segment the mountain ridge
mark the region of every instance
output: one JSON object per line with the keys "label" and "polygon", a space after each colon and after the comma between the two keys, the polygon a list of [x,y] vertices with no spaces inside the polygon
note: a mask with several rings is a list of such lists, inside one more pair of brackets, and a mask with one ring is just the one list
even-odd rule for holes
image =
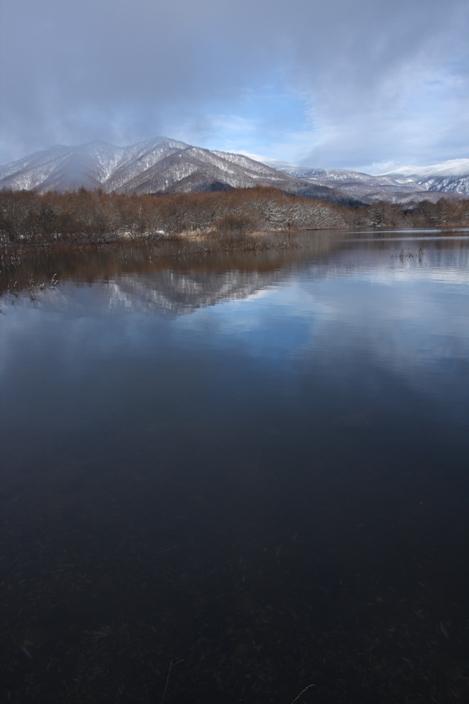
{"label": "mountain ridge", "polygon": [[247,188],[259,186],[272,186],[288,192],[340,200],[341,196],[328,187],[310,184],[273,167],[254,160],[244,155],[202,148],[165,137],[157,138],[122,147],[103,142],[92,142],[82,145],[72,146],[58,145],[23,158],[0,167],[0,189],[21,190],[33,190],[39,192],[76,190],[81,187],[92,190],[100,188],[107,192],[140,193],[165,193],[201,191],[223,188]]}
{"label": "mountain ridge", "polygon": [[0,190],[68,191],[80,188],[142,194],[222,190],[268,186],[290,193],[321,198],[338,202],[346,201],[368,203],[380,200],[401,203],[428,200],[435,202],[443,197],[469,197],[469,159],[458,159],[422,167],[402,166],[389,173],[373,175],[358,171],[339,169],[323,169],[282,164],[266,164],[242,154],[207,149],[162,136],[125,146],[119,146],[103,141],[95,141],[76,146],[56,145],[4,165],[0,165]]}
{"label": "mountain ridge", "polygon": [[330,187],[354,198],[368,202],[383,200],[399,203],[428,200],[435,202],[443,197],[469,197],[469,159],[465,160],[457,160],[458,164],[467,163],[467,173],[451,173],[445,169],[445,162],[427,167],[423,167],[415,172],[414,167],[403,167],[392,172],[374,175],[359,171],[336,169],[321,169],[308,167],[284,166],[284,170],[291,175],[308,181],[315,184]]}

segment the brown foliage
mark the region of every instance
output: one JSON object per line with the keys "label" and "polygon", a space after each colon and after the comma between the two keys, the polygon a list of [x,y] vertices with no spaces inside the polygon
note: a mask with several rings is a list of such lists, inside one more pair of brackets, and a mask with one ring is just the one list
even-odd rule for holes
{"label": "brown foliage", "polygon": [[246,233],[253,230],[330,229],[373,227],[420,227],[437,226],[446,227],[469,224],[469,200],[443,200],[435,204],[428,202],[403,206],[383,202],[375,203],[369,206],[355,207],[286,194],[273,188],[252,188],[223,192],[152,195],[130,195],[81,190],[66,193],[0,192],[0,240],[5,242],[26,241],[48,242],[57,240],[82,242],[169,236],[181,233],[216,231],[220,234]]}

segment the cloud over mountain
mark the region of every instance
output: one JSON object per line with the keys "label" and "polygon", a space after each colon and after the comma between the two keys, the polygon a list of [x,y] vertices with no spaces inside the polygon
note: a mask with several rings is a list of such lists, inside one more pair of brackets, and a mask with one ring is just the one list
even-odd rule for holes
{"label": "cloud over mountain", "polygon": [[[262,147],[273,157],[290,155],[316,166],[348,166],[378,162],[426,161],[469,154],[469,129],[466,118],[469,98],[469,52],[466,39],[469,28],[469,6],[466,0],[449,0],[445,3],[374,0],[315,2],[300,0],[284,3],[217,0],[174,0],[171,4],[156,0],[83,0],[80,4],[55,0],[3,0],[0,6],[0,162],[57,142],[76,143],[100,139],[128,144],[164,132],[216,148],[243,138],[239,125],[252,125],[248,148],[253,152],[273,125],[282,138]],[[276,97],[262,108],[246,107],[246,95],[260,94],[264,86],[272,86]],[[278,124],[281,107],[297,95],[296,115],[287,112]]]}

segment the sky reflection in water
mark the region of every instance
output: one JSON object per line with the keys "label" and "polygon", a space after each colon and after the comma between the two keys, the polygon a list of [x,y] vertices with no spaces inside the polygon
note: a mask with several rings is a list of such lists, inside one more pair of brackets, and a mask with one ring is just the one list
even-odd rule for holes
{"label": "sky reflection in water", "polygon": [[[465,622],[469,581],[466,565],[469,428],[469,245],[468,239],[358,239],[335,239],[315,251],[239,255],[235,269],[222,259],[146,269],[130,268],[88,276],[74,264],[57,286],[0,298],[0,399],[4,525],[1,551],[11,592],[3,607],[11,635],[10,690],[22,701],[34,701],[23,687],[25,666],[34,692],[62,702],[61,678],[44,678],[40,656],[63,670],[76,695],[92,696],[98,686],[111,698],[111,682],[121,682],[131,702],[161,696],[169,653],[185,659],[173,701],[189,701],[194,692],[226,701],[289,701],[313,676],[325,702],[396,701],[409,691],[409,672],[394,665],[404,657],[413,662],[412,684],[423,697],[465,695],[464,656],[469,644]],[[22,662],[17,646],[32,624],[42,635],[29,637],[35,660]],[[98,652],[88,634],[103,628],[111,629]],[[119,667],[107,658],[118,641],[127,658]],[[134,672],[128,659],[138,643],[146,645]],[[101,674],[76,676],[98,661]],[[57,265],[44,266],[46,280]],[[156,675],[149,664],[164,663]]]}

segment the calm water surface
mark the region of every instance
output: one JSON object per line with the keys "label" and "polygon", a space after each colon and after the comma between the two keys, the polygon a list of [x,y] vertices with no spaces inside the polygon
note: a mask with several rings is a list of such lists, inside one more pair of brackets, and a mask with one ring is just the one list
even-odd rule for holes
{"label": "calm water surface", "polygon": [[5,266],[0,277],[0,610],[2,702],[43,703],[290,704],[302,690],[302,704],[440,704],[469,701],[469,238],[409,232],[374,236],[305,235],[300,246],[285,250],[164,260],[148,247],[36,254]]}

